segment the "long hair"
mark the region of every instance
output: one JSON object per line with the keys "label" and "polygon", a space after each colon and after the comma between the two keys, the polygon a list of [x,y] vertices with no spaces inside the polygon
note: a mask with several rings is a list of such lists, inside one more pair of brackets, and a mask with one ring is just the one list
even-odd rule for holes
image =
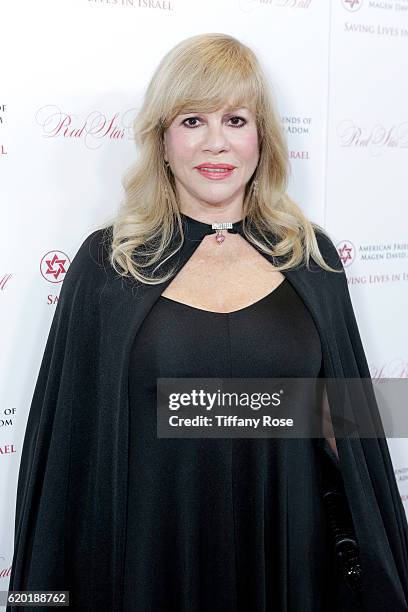
{"label": "long hair", "polygon": [[[177,115],[190,112],[215,112],[227,103],[233,107],[247,106],[255,113],[260,151],[258,166],[245,187],[243,207],[244,214],[243,231],[247,239],[267,254],[284,258],[284,262],[275,269],[282,270],[298,266],[303,262],[308,267],[311,256],[319,266],[329,271],[340,272],[327,264],[320,253],[314,229],[325,233],[321,227],[307,219],[299,207],[286,193],[290,170],[287,144],[272,99],[272,94],[262,69],[253,51],[234,37],[221,33],[199,34],[183,40],[168,52],[160,62],[148,85],[141,107],[133,123],[134,137],[138,152],[138,159],[123,175],[122,180],[125,196],[116,215],[104,227],[111,226],[109,257],[112,267],[122,276],[132,275],[137,281],[149,284],[159,284],[174,276],[175,267],[162,276],[155,274],[163,263],[170,260],[183,245],[184,237],[178,197],[173,174],[164,161],[163,134]],[[178,227],[180,242],[172,240]],[[270,231],[279,239],[274,242],[270,242]],[[255,234],[248,227],[252,222],[255,227]],[[155,265],[152,273],[145,270]],[[258,189],[253,189],[256,178]]]}

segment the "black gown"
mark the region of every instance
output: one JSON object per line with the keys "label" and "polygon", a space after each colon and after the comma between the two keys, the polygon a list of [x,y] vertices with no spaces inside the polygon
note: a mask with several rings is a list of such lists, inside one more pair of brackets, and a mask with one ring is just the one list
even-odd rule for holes
{"label": "black gown", "polygon": [[[314,439],[242,438],[158,439],[156,429],[156,378],[161,377],[251,377],[319,377],[322,373],[322,356],[319,336],[309,312],[289,282],[285,278],[275,290],[249,306],[229,313],[211,312],[160,296],[145,319],[133,343],[129,372],[129,486],[124,595],[124,610],[140,612],[316,612],[359,609],[343,597],[321,495],[321,477]],[[296,473],[288,474],[286,457],[289,452],[295,455]],[[289,575],[287,559],[292,554],[296,559],[297,575]]]}

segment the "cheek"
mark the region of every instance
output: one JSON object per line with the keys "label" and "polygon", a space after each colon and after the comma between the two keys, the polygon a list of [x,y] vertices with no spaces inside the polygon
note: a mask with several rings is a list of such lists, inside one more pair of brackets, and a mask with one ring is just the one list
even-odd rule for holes
{"label": "cheek", "polygon": [[236,146],[239,150],[240,154],[243,157],[241,158],[250,160],[259,154],[258,147],[258,136],[256,132],[249,132],[237,138]]}
{"label": "cheek", "polygon": [[197,137],[189,132],[175,131],[168,140],[168,145],[169,149],[174,156],[178,159],[188,158],[194,147],[196,143]]}

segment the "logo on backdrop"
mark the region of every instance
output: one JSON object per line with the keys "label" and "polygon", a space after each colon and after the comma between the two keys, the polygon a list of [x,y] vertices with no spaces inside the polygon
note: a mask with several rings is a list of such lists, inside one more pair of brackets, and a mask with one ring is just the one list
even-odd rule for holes
{"label": "logo on backdrop", "polygon": [[42,129],[43,137],[48,138],[82,141],[87,148],[94,150],[100,148],[103,144],[93,144],[105,141],[116,141],[126,139],[130,140],[134,138],[132,128],[135,109],[132,108],[122,112],[110,113],[105,113],[98,110],[90,111],[82,117],[73,113],[67,112],[55,105],[45,105],[36,111],[35,120]]}
{"label": "logo on backdrop", "polygon": [[362,6],[363,2],[363,0],[342,0],[342,4],[345,9],[351,12],[355,12],[359,10]]}
{"label": "logo on backdrop", "polygon": [[4,455],[16,453],[16,450],[14,444],[5,444],[0,446],[0,457]]}
{"label": "logo on backdrop", "polygon": [[355,258],[355,254],[356,250],[353,244],[349,240],[344,240],[337,244],[336,247],[338,251],[341,260],[344,267],[346,267],[352,264]]}
{"label": "logo on backdrop", "polygon": [[7,284],[12,276],[11,272],[10,274],[7,274],[7,273],[2,276],[0,276],[0,291],[6,290]]}
{"label": "logo on backdrop", "polygon": [[11,573],[11,566],[7,567],[3,567],[3,561],[5,564],[6,560],[6,557],[2,555],[0,555],[0,560],[1,564],[0,571],[0,579],[2,579],[9,578]]}
{"label": "logo on backdrop", "polygon": [[45,254],[42,259],[40,265],[40,270],[43,277],[48,281],[52,283],[62,283],[70,263],[70,258],[63,252],[56,249]]}
{"label": "logo on backdrop", "polygon": [[[343,240],[337,243],[336,247],[344,267],[348,267],[358,259],[359,263],[383,262],[398,261],[404,260],[404,263],[408,258],[408,242],[388,241],[390,242],[359,244],[357,248],[350,240]],[[408,272],[395,272],[396,277],[392,280],[403,280],[404,282],[408,280]],[[397,278],[398,273],[401,278]]]}
{"label": "logo on backdrop", "polygon": [[282,2],[282,0],[269,0],[266,3],[265,0],[238,0],[238,4],[240,9],[244,12],[249,12],[255,9],[262,7],[274,8],[279,9],[279,8],[286,9],[309,9],[312,3],[312,0],[291,0],[291,3],[286,2]]}
{"label": "logo on backdrop", "polygon": [[375,380],[380,380],[386,378],[408,378],[408,362],[406,358],[401,357],[397,357],[386,362],[375,364],[370,364],[370,371],[371,377]]}

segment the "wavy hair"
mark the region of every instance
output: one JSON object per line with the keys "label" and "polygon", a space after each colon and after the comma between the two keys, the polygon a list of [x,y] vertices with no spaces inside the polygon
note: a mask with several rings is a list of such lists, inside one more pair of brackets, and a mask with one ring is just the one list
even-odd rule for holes
{"label": "wavy hair", "polygon": [[[178,197],[171,168],[165,164],[163,134],[177,115],[192,112],[215,112],[226,103],[232,107],[248,106],[255,114],[259,140],[260,153],[257,167],[245,188],[243,206],[244,216],[243,231],[247,239],[267,254],[286,259],[276,270],[293,268],[303,263],[308,267],[310,258],[327,271],[342,272],[328,265],[321,255],[315,234],[315,229],[328,236],[319,225],[308,220],[299,207],[286,193],[290,171],[287,143],[272,101],[272,94],[262,69],[253,51],[234,37],[221,33],[210,33],[193,36],[182,41],[169,51],[160,62],[149,83],[140,109],[133,123],[134,138],[139,153],[135,163],[125,171],[122,180],[125,196],[115,217],[103,227],[111,226],[109,257],[111,265],[122,276],[130,275],[142,283],[158,284],[171,278],[175,272],[175,267],[162,276],[155,274],[161,265],[172,258],[185,242]],[[178,243],[173,240],[177,227],[181,233]],[[278,238],[276,242],[270,242],[270,231]],[[254,234],[249,226],[252,222],[256,228]],[[256,178],[258,189],[253,189]],[[147,270],[154,266],[153,273]]]}

